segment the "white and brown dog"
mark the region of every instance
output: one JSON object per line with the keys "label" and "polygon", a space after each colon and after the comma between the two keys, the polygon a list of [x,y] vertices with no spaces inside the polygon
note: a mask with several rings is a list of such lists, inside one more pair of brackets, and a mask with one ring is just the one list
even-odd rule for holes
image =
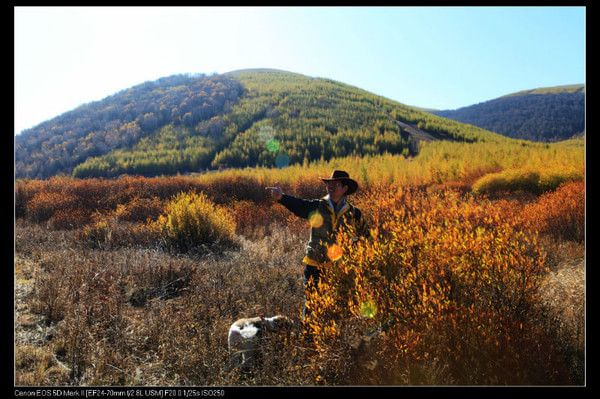
{"label": "white and brown dog", "polygon": [[243,318],[236,321],[231,325],[228,335],[228,345],[230,361],[229,369],[239,368],[243,371],[249,371],[260,365],[262,357],[260,351],[260,340],[264,338],[266,334],[285,331],[289,332],[294,324],[292,320],[285,316],[279,315],[271,317],[263,317]]}

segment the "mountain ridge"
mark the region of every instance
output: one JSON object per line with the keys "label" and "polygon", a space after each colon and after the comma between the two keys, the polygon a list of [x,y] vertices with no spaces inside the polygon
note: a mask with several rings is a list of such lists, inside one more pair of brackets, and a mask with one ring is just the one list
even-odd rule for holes
{"label": "mountain ridge", "polygon": [[490,100],[453,110],[430,111],[436,115],[471,124],[512,138],[548,142],[564,140],[585,133],[585,84],[575,84],[531,89],[512,93]]}
{"label": "mountain ridge", "polygon": [[569,85],[563,85],[543,87],[535,88],[536,89],[523,90],[505,95],[498,98],[512,97],[515,96],[534,94],[545,94],[568,93],[573,93],[580,92],[585,94],[585,84],[571,84]]}

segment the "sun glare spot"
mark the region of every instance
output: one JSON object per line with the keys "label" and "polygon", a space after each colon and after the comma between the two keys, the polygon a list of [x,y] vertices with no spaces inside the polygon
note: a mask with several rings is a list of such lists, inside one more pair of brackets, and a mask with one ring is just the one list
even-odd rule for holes
{"label": "sun glare spot", "polygon": [[280,144],[276,139],[272,139],[268,141],[267,140],[266,146],[267,150],[274,153],[279,151],[280,145]]}
{"label": "sun glare spot", "polygon": [[278,168],[283,168],[289,166],[290,160],[289,156],[283,153],[276,156],[275,163]]}
{"label": "sun glare spot", "polygon": [[273,139],[274,135],[274,131],[273,127],[269,126],[262,126],[259,131],[258,136],[259,140],[266,143],[267,142]]}
{"label": "sun glare spot", "polygon": [[323,218],[320,213],[316,212],[314,212],[309,215],[309,222],[311,227],[314,228],[320,228],[323,224]]}
{"label": "sun glare spot", "polygon": [[368,301],[363,302],[360,307],[360,313],[362,317],[371,318],[372,318],[376,315],[377,311],[377,307],[375,303],[371,300],[366,300]]}
{"label": "sun glare spot", "polygon": [[341,258],[343,254],[343,250],[339,245],[335,244],[332,245],[327,248],[327,254],[328,258],[332,261],[336,261],[340,259]]}

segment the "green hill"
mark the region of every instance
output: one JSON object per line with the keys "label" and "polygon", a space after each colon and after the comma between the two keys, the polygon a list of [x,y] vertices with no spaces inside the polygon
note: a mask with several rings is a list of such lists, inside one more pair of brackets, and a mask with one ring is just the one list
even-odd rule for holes
{"label": "green hill", "polygon": [[585,85],[567,85],[522,91],[504,96],[493,100],[454,110],[434,111],[434,114],[467,123],[514,138],[549,142],[567,139],[575,135],[581,135],[585,130]]}
{"label": "green hill", "polygon": [[[25,131],[15,137],[15,164],[17,177],[45,178],[60,173],[71,174],[76,167],[87,161],[96,160],[119,151],[127,151],[145,142],[166,127],[171,126],[183,129],[192,128],[200,122],[227,111],[243,92],[243,87],[238,81],[221,76],[189,75],[176,75],[147,82],[119,92],[102,100],[86,104]],[[190,136],[191,143],[187,152],[177,157],[187,157],[192,161],[200,156],[193,150],[200,148],[194,141],[203,138]],[[174,155],[165,149],[157,148],[155,156],[165,160]],[[152,159],[146,163],[153,165],[156,161]],[[144,159],[138,159],[139,164],[144,165]]]}
{"label": "green hill", "polygon": [[16,177],[44,178],[60,173],[71,174],[77,177],[111,177],[123,174],[156,175],[196,172],[208,169],[255,166],[280,167],[336,157],[390,153],[410,155],[417,151],[417,141],[435,139],[472,142],[479,141],[505,141],[504,137],[479,128],[436,116],[351,86],[331,80],[271,69],[239,70],[221,75],[177,75],[138,85],[97,102],[84,105],[26,131],[16,137]]}

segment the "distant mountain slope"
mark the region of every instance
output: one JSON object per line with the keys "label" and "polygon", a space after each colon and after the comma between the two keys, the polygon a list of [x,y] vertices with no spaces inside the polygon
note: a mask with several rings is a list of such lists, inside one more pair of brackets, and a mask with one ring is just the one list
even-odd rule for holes
{"label": "distant mountain slope", "polygon": [[87,104],[33,128],[16,137],[17,177],[46,177],[59,173],[72,174],[77,177],[117,176],[121,174],[157,175],[182,173],[227,167],[265,166],[272,167],[356,154],[360,155],[388,153],[414,155],[419,140],[502,141],[506,138],[479,128],[439,117],[336,81],[271,69],[255,69],[210,76],[174,76],[136,86],[94,103]]}
{"label": "distant mountain slope", "polygon": [[432,111],[434,114],[462,122],[467,123],[514,138],[538,141],[557,141],[567,139],[584,131],[585,107],[585,87],[581,85],[569,85],[529,90],[511,94],[489,101],[455,110]]}
{"label": "distant mountain slope", "polygon": [[105,155],[118,148],[129,148],[139,142],[142,138],[152,135],[163,126],[173,124],[184,126],[193,126],[199,122],[224,111],[236,101],[244,89],[238,81],[223,76],[187,75],[175,75],[152,82],[147,82],[119,92],[102,100],[86,104],[43,123],[16,136],[15,143],[16,177],[44,178],[59,173],[71,173],[77,165],[92,157]]}

